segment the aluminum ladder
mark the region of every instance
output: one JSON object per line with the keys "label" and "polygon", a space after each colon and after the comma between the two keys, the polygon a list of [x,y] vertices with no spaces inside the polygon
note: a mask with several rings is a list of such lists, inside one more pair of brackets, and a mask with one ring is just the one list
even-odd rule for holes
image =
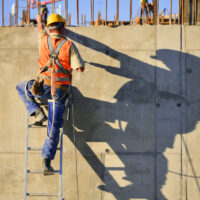
{"label": "aluminum ladder", "polygon": [[64,200],[62,197],[62,170],[63,152],[63,128],[61,128],[60,133],[60,147],[57,148],[57,150],[60,150],[60,169],[58,170],[54,170],[54,173],[59,173],[59,192],[58,194],[40,193],[32,193],[27,191],[27,182],[28,174],[33,173],[42,174],[43,172],[43,170],[33,170],[27,169],[28,167],[28,156],[29,152],[34,151],[42,151],[42,148],[38,147],[30,147],[29,144],[29,129],[32,128],[46,128],[46,126],[42,126],[34,127],[29,124],[29,114],[27,111],[26,129],[26,135],[25,154],[25,165],[24,190],[24,200],[27,200],[29,196],[34,197],[58,197],[59,200]]}

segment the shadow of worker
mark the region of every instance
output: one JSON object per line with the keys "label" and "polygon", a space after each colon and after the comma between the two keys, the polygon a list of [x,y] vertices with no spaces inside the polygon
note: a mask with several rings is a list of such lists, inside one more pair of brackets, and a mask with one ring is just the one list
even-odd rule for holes
{"label": "shadow of worker", "polygon": [[[67,35],[73,40],[83,45],[120,61],[120,68],[89,62],[93,66],[104,69],[111,74],[128,78],[131,80],[120,88],[114,97],[117,101],[113,103],[84,97],[77,89],[74,89],[75,105],[74,113],[75,117],[75,126],[83,132],[76,134],[76,144],[73,139],[73,134],[68,131],[68,127],[65,123],[64,131],[84,157],[105,185],[98,188],[112,193],[117,200],[128,200],[131,198],[145,198],[151,200],[157,198],[163,200],[167,199],[161,191],[161,189],[165,182],[168,169],[168,161],[164,155],[165,149],[173,147],[174,139],[177,134],[182,134],[180,126],[180,109],[182,104],[185,104],[186,100],[180,95],[180,90],[170,90],[169,87],[164,87],[162,80],[155,81],[158,75],[168,77],[168,82],[177,76],[177,66],[166,60],[166,53],[175,59],[180,56],[180,52],[168,50],[157,52],[155,59],[160,59],[167,64],[168,70],[157,67],[128,56],[113,49],[97,41],[68,30]],[[108,143],[113,152],[110,154],[105,153],[104,163],[97,157],[92,149],[88,144],[90,142],[104,142]],[[112,153],[117,155],[122,164],[121,166],[107,167],[106,165],[110,157],[112,161]],[[122,178],[130,183],[122,186],[114,177],[114,173],[118,171],[124,172]],[[118,123],[118,128],[113,127],[111,123]],[[194,123],[199,119],[195,118]],[[199,61],[199,57],[195,58]],[[193,130],[194,124],[191,128]]]}
{"label": "shadow of worker", "polygon": [[[181,138],[179,145],[176,144],[176,148],[174,150],[175,153],[181,153],[185,152],[187,158],[184,158],[184,162],[180,160],[179,168],[175,171],[168,168],[168,172],[175,174],[181,179],[183,176],[192,179],[199,193],[200,191],[200,184],[199,182],[200,174],[197,174],[199,166],[194,164],[195,156],[190,153],[195,151],[195,146],[198,147],[198,143],[195,144],[195,141],[192,141],[188,136],[186,141],[186,137],[181,137],[185,134],[193,133],[192,138],[197,138],[194,140],[198,141],[198,136],[195,131],[198,127],[199,122],[200,118],[200,92],[199,87],[200,81],[199,77],[200,73],[200,56],[199,52],[190,51],[194,54],[185,53],[173,50],[165,49],[161,49],[156,51],[156,56],[151,57],[160,61],[168,67],[169,73],[165,72],[167,71],[158,70],[158,75],[163,82],[158,90],[157,99],[161,107],[157,110],[161,109],[158,113],[158,120],[159,118],[159,114],[163,116],[161,120],[158,121],[162,123],[158,127],[158,131],[157,133],[159,148],[158,147],[159,152],[165,152],[166,148],[174,148],[173,136],[176,136],[176,134],[180,134]],[[172,92],[178,94],[179,94],[178,98],[174,97],[166,96],[167,87],[163,86],[164,83],[171,81],[171,90],[176,90]],[[171,120],[171,123],[168,119],[166,123],[164,123],[162,121],[166,120],[166,118]],[[171,144],[172,145],[166,146],[165,142],[168,140],[167,144]],[[182,163],[184,169],[180,170]],[[188,163],[188,167],[186,170],[186,164],[183,163]],[[173,89],[173,83],[177,83],[176,84]],[[175,159],[179,160],[177,155]],[[185,174],[181,173],[185,170]],[[175,60],[174,58],[180,58]]]}

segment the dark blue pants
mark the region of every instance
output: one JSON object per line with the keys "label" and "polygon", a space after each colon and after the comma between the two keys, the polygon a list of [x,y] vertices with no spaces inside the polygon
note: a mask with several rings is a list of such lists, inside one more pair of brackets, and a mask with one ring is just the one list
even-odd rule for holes
{"label": "dark blue pants", "polygon": [[[49,104],[48,115],[48,125],[47,136],[44,143],[42,153],[42,157],[48,159],[54,159],[59,139],[60,128],[62,128],[64,120],[63,119],[63,115],[65,111],[65,103],[68,96],[64,90],[60,89],[56,89],[56,93],[55,100],[56,100],[54,113],[53,110],[53,104],[51,100],[52,99],[51,92],[51,87],[46,85],[44,85],[44,92],[43,94],[39,96],[35,96],[31,93],[30,89],[33,84],[33,80],[29,81],[26,81],[19,83],[16,87],[17,90],[19,95],[24,103],[30,115],[33,115],[36,110],[40,108],[40,105],[35,101],[34,97],[36,97],[40,99],[44,99],[49,101],[48,104]],[[53,127],[52,124],[53,114],[55,115],[54,120]],[[25,92],[26,89],[26,94]]]}

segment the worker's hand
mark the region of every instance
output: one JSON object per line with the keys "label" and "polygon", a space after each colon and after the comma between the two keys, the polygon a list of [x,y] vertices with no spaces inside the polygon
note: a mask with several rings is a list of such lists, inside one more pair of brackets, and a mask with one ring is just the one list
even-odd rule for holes
{"label": "worker's hand", "polygon": [[84,67],[80,67],[75,69],[77,70],[75,71],[82,72],[83,72],[85,68]]}
{"label": "worker's hand", "polygon": [[36,80],[34,81],[32,86],[31,86],[30,90],[33,95],[42,95],[44,92],[43,83],[44,85],[44,79],[40,79],[42,80]]}
{"label": "worker's hand", "polygon": [[37,23],[40,24],[42,23],[42,17],[39,13],[36,18]]}

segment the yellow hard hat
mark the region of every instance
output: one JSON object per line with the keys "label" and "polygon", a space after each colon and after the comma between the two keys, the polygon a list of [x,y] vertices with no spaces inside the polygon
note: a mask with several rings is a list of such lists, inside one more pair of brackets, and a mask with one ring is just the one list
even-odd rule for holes
{"label": "yellow hard hat", "polygon": [[47,26],[48,26],[53,23],[60,22],[64,23],[65,25],[65,19],[61,16],[57,14],[53,13],[48,17],[47,22]]}

